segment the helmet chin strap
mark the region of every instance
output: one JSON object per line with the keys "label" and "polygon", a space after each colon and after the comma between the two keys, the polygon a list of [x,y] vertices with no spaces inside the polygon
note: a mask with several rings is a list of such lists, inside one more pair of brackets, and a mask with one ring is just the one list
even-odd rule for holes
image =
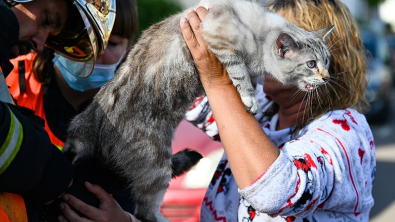
{"label": "helmet chin strap", "polygon": [[15,5],[20,3],[24,3],[33,1],[35,0],[6,0],[6,3],[11,7]]}
{"label": "helmet chin strap", "polygon": [[8,89],[8,86],[6,84],[4,75],[0,69],[0,101],[11,104],[15,104]]}

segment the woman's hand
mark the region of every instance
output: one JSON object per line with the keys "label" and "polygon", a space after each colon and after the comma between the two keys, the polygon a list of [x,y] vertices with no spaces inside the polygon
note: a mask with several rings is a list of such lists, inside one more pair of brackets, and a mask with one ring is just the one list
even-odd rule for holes
{"label": "woman's hand", "polygon": [[[99,209],[93,206],[87,204],[83,202],[74,196],[66,193],[63,197],[64,203],[59,204],[63,214],[57,219],[61,222],[72,222],[76,221],[81,222],[87,221],[108,222],[112,221],[117,222],[141,222],[135,218],[131,215],[124,211],[114,199],[103,189],[97,185],[93,185],[86,181],[85,183],[86,188],[95,195],[100,201],[100,205]],[[71,209],[69,205],[73,206],[76,209],[87,217],[87,218],[79,216],[78,214]]]}
{"label": "woman's hand", "polygon": [[183,17],[180,22],[181,31],[188,47],[192,55],[198,73],[204,87],[213,87],[219,85],[231,85],[232,83],[227,74],[226,70],[214,54],[209,50],[207,45],[201,34],[201,22],[206,16],[208,12],[204,7],[199,7],[195,11],[191,10],[188,14],[189,21]]}

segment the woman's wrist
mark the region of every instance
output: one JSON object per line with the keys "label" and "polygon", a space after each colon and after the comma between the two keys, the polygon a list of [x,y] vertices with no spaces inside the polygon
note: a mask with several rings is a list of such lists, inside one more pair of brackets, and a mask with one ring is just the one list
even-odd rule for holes
{"label": "woman's wrist", "polygon": [[209,77],[211,76],[206,76],[200,75],[200,79],[202,83],[203,87],[206,92],[209,91],[214,90],[212,91],[221,90],[228,90],[234,87],[232,82],[230,78],[228,76],[224,76],[212,78]]}

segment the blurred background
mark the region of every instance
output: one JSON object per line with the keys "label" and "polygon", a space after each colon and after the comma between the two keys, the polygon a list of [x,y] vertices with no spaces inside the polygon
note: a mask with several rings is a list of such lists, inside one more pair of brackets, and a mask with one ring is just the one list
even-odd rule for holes
{"label": "blurred background", "polygon": [[[368,50],[369,66],[368,76],[369,84],[366,94],[371,102],[371,109],[366,115],[374,134],[376,146],[377,170],[373,190],[373,194],[375,198],[375,205],[371,212],[371,222],[386,222],[395,221],[395,86],[395,0],[342,0],[348,7],[359,23],[365,48]],[[173,144],[174,152],[187,147],[199,150],[205,157],[195,168],[185,175],[173,180],[165,197],[162,209],[163,214],[173,222],[197,222],[199,217],[200,205],[207,187],[223,152],[221,143],[213,142],[210,138],[187,122],[182,122],[177,130]],[[200,0],[138,0],[138,4],[140,24],[140,30],[144,30],[153,24],[168,16],[195,5]],[[271,0],[259,0],[264,4]]]}

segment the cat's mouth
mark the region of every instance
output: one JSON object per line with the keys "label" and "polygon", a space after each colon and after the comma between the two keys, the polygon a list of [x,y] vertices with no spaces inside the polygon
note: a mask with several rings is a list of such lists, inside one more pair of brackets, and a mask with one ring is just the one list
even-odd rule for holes
{"label": "cat's mouth", "polygon": [[305,86],[306,87],[304,87],[306,91],[312,91],[316,89],[317,87],[318,86],[314,84],[310,84],[305,81],[303,81],[303,82]]}

